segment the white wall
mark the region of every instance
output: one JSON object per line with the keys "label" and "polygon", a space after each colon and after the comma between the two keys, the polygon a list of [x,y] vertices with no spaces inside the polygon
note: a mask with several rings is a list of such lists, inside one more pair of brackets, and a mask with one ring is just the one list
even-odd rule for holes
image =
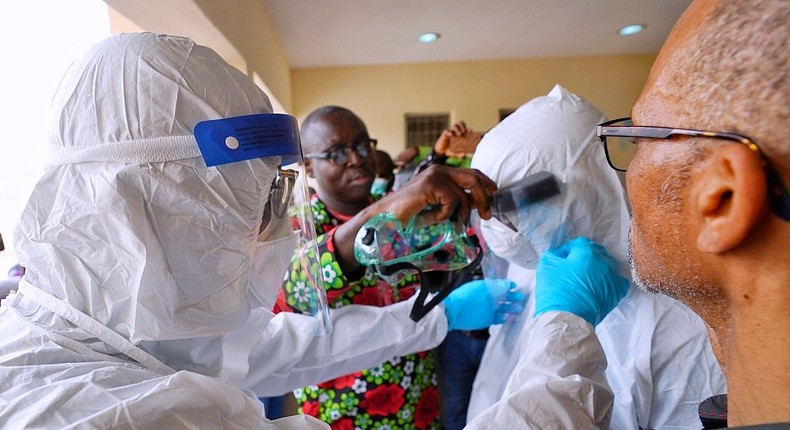
{"label": "white wall", "polygon": [[99,0],[64,1],[59,0],[0,1],[0,51],[4,56],[0,70],[0,197],[0,228],[6,247],[0,254],[0,278],[4,278],[11,266],[17,262],[13,242],[13,233],[22,210],[35,183],[41,175],[43,163],[48,152],[48,116],[50,100],[62,75],[72,60],[89,47],[110,34],[107,5]]}

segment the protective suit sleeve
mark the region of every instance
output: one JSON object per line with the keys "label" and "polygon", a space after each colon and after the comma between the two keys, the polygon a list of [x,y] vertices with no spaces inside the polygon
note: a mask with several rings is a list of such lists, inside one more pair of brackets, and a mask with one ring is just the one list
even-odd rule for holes
{"label": "protective suit sleeve", "polygon": [[323,336],[312,336],[312,321],[302,315],[286,312],[278,314],[270,321],[249,354],[249,368],[242,386],[260,396],[271,396],[280,395],[304,386],[318,383],[357,371],[375,366],[393,357],[429,350],[437,346],[446,337],[448,322],[441,307],[436,307],[416,324],[408,317],[415,298],[409,300],[382,307],[359,305],[350,305],[330,310],[334,329],[331,334]]}
{"label": "protective suit sleeve", "polygon": [[468,424],[466,429],[500,429],[507,428],[551,429],[608,428],[614,397],[605,378],[606,359],[592,325],[580,317],[570,313],[553,311],[541,314],[529,323],[522,332],[522,344],[521,358],[510,378],[502,398]]}

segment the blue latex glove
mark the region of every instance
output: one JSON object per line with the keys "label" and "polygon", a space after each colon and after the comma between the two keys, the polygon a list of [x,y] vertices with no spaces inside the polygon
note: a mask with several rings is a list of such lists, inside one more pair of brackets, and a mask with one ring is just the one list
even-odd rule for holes
{"label": "blue latex glove", "polygon": [[580,237],[572,240],[555,249],[545,252],[541,258],[537,268],[535,293],[536,303],[535,316],[550,311],[566,311],[581,317],[595,326],[616,306],[629,290],[629,281],[618,273],[618,262],[607,254],[604,247],[584,237]]}
{"label": "blue latex glove", "polygon": [[443,301],[450,330],[477,330],[486,328],[493,324],[503,323],[509,316],[523,313],[525,297],[523,293],[514,290],[516,285],[510,280],[503,279],[501,280],[475,280],[462,285],[448,295]]}

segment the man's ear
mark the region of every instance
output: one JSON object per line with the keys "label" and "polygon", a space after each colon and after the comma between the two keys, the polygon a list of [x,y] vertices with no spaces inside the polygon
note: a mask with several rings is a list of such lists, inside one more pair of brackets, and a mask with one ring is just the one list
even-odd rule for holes
{"label": "man's ear", "polygon": [[709,166],[696,179],[696,190],[694,194],[695,212],[698,217],[700,227],[696,245],[702,252],[721,253],[733,249],[746,239],[753,228],[765,216],[768,206],[766,183],[766,176],[759,156],[745,145],[730,144],[716,147]]}

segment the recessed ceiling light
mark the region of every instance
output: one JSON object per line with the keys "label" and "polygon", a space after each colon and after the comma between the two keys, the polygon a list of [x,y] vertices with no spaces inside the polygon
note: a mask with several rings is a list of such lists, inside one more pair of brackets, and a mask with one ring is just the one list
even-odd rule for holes
{"label": "recessed ceiling light", "polygon": [[418,38],[419,42],[424,43],[431,43],[435,41],[439,38],[440,38],[440,34],[431,32],[427,33],[425,33],[420,35]]}
{"label": "recessed ceiling light", "polygon": [[618,30],[618,34],[622,36],[626,36],[636,34],[642,31],[647,26],[640,24],[632,24],[634,25],[629,25],[622,28]]}

